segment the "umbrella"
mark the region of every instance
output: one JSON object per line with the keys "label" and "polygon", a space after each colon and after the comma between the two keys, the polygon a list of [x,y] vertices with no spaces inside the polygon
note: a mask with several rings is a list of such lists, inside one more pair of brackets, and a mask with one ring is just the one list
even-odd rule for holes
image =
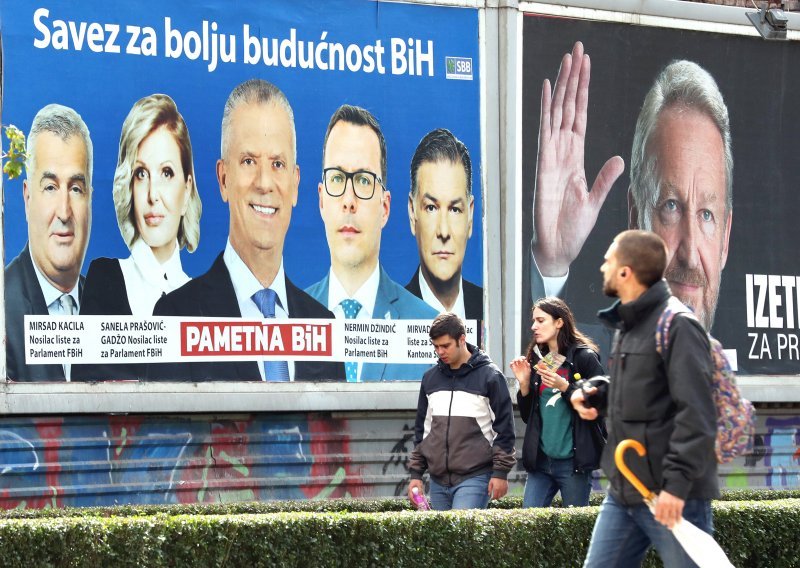
{"label": "umbrella", "polygon": [[[700,568],[734,568],[725,553],[713,537],[682,517],[670,530],[688,555]],[[624,453],[629,448],[633,448],[641,458],[647,453],[644,447],[638,440],[626,439],[619,443],[615,452],[615,462],[617,467],[624,476],[643,497],[651,512],[654,513],[657,495],[648,489],[633,473],[624,462]]]}

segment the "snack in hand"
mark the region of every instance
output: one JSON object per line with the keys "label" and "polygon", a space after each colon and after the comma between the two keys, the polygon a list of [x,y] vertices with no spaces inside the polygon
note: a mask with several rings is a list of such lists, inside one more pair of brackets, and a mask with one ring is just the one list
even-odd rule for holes
{"label": "snack in hand", "polygon": [[566,357],[558,353],[550,352],[541,359],[539,361],[535,366],[537,370],[546,370],[554,372],[562,365]]}

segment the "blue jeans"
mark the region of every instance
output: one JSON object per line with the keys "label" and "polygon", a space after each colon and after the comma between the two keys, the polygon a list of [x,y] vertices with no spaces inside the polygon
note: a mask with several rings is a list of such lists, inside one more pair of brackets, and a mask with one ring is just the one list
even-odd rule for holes
{"label": "blue jeans", "polygon": [[440,485],[431,478],[430,483],[430,496],[431,506],[433,510],[468,509],[483,509],[487,507],[489,501],[488,486],[492,473],[486,473],[469,478],[454,486],[450,487]]}
{"label": "blue jeans", "polygon": [[551,459],[540,450],[537,457],[536,470],[528,473],[524,491],[523,507],[549,507],[556,493],[560,490],[564,506],[587,506],[591,489],[591,472],[574,472],[573,458],[561,459]]}
{"label": "blue jeans", "polygon": [[[620,504],[609,494],[602,503],[594,528],[584,568],[595,567],[611,568],[615,567],[626,568],[640,565],[649,547],[654,546],[666,568],[695,567],[695,563],[690,559],[669,529],[657,522],[645,504],[628,507]],[[684,506],[683,517],[707,533],[713,534],[713,526],[710,500],[687,500]]]}

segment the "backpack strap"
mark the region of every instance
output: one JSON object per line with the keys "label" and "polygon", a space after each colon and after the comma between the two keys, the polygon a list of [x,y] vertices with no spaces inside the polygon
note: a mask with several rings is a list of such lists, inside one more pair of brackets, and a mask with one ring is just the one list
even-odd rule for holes
{"label": "backpack strap", "polygon": [[663,359],[669,345],[669,335],[671,324],[675,315],[684,314],[695,319],[692,309],[684,304],[674,296],[670,296],[666,306],[659,317],[656,328],[656,350]]}

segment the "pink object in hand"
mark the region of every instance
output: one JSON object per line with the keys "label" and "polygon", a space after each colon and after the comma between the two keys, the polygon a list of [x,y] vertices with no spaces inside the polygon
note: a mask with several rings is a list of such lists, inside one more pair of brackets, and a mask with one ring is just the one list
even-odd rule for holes
{"label": "pink object in hand", "polygon": [[427,500],[424,495],[420,493],[417,487],[412,488],[412,502],[417,510],[424,511],[431,510]]}

